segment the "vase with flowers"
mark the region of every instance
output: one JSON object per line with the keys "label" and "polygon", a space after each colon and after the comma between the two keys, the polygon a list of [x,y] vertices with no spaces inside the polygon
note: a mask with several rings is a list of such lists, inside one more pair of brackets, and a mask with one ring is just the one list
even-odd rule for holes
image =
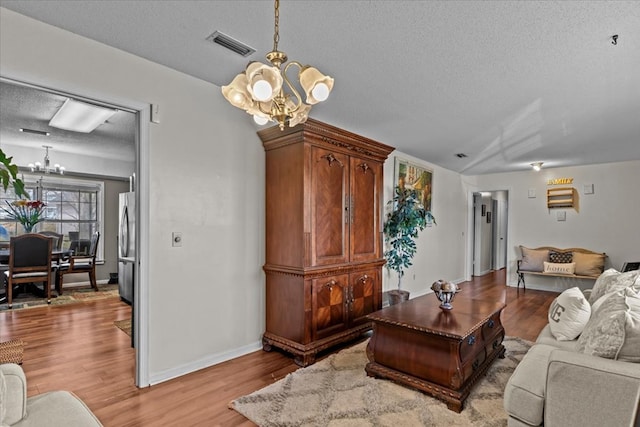
{"label": "vase with flowers", "polygon": [[6,201],[8,208],[2,207],[2,209],[8,214],[7,219],[17,221],[23,226],[25,233],[31,233],[37,224],[45,220],[44,213],[45,203],[39,200],[34,200],[34,201],[23,199],[22,199],[11,202]]}

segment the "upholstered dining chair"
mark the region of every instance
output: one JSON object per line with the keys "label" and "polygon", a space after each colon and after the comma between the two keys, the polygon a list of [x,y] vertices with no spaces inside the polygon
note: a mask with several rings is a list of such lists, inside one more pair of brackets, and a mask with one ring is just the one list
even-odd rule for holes
{"label": "upholstered dining chair", "polygon": [[58,265],[55,284],[58,295],[62,295],[63,291],[63,279],[66,274],[88,273],[90,282],[92,287],[95,291],[99,290],[97,285],[95,273],[95,262],[100,233],[96,231],[91,238],[89,252],[87,255],[74,255]]}
{"label": "upholstered dining chair", "polygon": [[35,283],[42,282],[44,286],[44,293],[47,299],[49,305],[51,301],[51,284],[52,252],[53,240],[46,236],[33,233],[29,233],[10,238],[10,244],[9,267],[5,274],[6,293],[8,308],[12,308],[13,293],[13,289],[15,285],[26,283]]}
{"label": "upholstered dining chair", "polygon": [[64,235],[51,231],[42,231],[37,234],[45,235],[53,239],[54,240],[53,249],[61,250],[62,249],[63,239]]}

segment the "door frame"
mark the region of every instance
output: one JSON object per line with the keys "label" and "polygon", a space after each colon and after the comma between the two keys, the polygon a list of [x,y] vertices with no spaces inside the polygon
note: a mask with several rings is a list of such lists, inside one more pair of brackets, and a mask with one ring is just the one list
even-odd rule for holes
{"label": "door frame", "polygon": [[140,387],[146,387],[150,385],[149,376],[149,349],[148,330],[149,308],[149,220],[150,204],[149,200],[150,150],[150,134],[149,130],[150,116],[150,104],[135,99],[117,96],[102,89],[80,85],[76,82],[53,82],[49,84],[43,80],[25,80],[23,76],[18,76],[8,73],[0,75],[0,79],[16,84],[27,85],[47,91],[62,94],[89,101],[95,101],[132,111],[136,114],[136,172],[136,203],[138,207],[136,211],[136,235],[137,249],[136,254],[135,283],[139,284],[134,289],[134,304],[132,308],[134,321],[132,325],[136,339],[135,346],[136,350],[135,361],[135,386]]}
{"label": "door frame", "polygon": [[507,212],[506,219],[506,256],[507,260],[506,265],[506,285],[509,286],[509,278],[514,267],[509,263],[509,258],[508,253],[510,245],[511,227],[512,222],[511,215],[511,209],[509,209],[513,193],[513,187],[488,188],[484,187],[469,187],[467,190],[467,214],[465,259],[466,259],[464,271],[466,281],[471,280],[474,272],[473,265],[474,260],[475,232],[474,199],[474,194],[485,192],[490,192],[505,191],[507,195],[506,198],[506,208]]}

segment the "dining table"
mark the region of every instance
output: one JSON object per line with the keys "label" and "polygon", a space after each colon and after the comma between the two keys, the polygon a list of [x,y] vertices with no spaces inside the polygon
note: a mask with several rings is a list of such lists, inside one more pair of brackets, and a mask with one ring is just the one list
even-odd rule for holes
{"label": "dining table", "polygon": [[[58,261],[67,257],[73,255],[74,251],[71,249],[52,249],[52,261]],[[0,264],[8,264],[10,256],[10,250],[7,248],[2,248],[0,251]]]}

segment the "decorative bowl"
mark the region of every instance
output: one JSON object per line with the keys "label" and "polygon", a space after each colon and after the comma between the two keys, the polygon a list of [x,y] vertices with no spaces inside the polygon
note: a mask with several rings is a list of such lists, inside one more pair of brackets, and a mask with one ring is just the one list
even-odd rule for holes
{"label": "decorative bowl", "polygon": [[440,279],[432,284],[431,288],[438,299],[441,303],[439,307],[444,310],[450,310],[454,307],[451,304],[456,294],[456,293],[460,291],[459,287],[454,283]]}

